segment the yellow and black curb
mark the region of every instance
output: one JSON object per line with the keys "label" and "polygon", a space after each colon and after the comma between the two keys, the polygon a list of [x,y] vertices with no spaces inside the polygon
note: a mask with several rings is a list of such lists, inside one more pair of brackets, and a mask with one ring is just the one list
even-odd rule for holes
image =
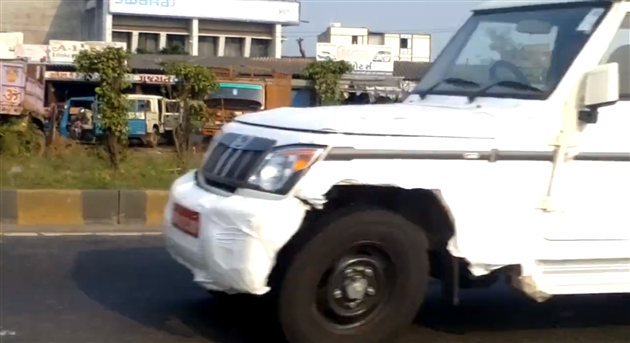
{"label": "yellow and black curb", "polygon": [[38,226],[77,227],[89,225],[122,226],[136,226],[157,227],[161,225],[163,217],[163,213],[168,197],[168,191],[146,190],[0,190],[0,223],[13,226]]}

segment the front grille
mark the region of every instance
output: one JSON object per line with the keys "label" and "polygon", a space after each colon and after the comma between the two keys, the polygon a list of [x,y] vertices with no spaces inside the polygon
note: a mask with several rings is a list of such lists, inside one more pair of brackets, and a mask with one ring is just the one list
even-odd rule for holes
{"label": "front grille", "polygon": [[275,141],[268,139],[230,133],[222,136],[210,154],[201,171],[204,180],[208,185],[223,189],[232,192],[244,184],[271,148],[275,145]]}

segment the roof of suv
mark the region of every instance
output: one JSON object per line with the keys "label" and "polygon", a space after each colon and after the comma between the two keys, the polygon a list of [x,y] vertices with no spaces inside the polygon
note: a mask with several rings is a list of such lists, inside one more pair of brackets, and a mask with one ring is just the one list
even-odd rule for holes
{"label": "roof of suv", "polygon": [[[570,3],[588,2],[592,2],[594,0],[491,0],[487,1],[484,1],[474,9],[477,10],[485,10],[506,8],[515,7],[521,7],[541,5],[559,4]],[[613,0],[599,0],[602,1],[615,1]]]}

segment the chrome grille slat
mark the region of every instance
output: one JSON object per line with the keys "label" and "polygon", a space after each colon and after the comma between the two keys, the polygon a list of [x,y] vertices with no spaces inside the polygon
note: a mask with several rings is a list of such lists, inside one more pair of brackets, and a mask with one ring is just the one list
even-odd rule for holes
{"label": "chrome grille slat", "polygon": [[228,177],[233,176],[229,172],[232,166],[235,162],[237,158],[239,158],[243,151],[241,150],[235,150],[237,151],[232,151],[230,152],[230,156],[227,161],[223,164],[221,173],[219,175],[223,177]]}
{"label": "chrome grille slat", "polygon": [[[217,143],[201,170],[205,183],[231,191],[233,191],[247,181],[247,179],[257,166],[260,161],[274,145],[275,141],[268,139],[257,137],[248,137],[236,134],[227,134],[222,136],[221,140]],[[244,140],[247,144],[241,144]]]}
{"label": "chrome grille slat", "polygon": [[220,175],[220,169],[224,166],[225,162],[225,160],[229,157],[232,152],[230,148],[227,148],[221,155],[218,161],[217,162],[215,167],[213,171],[214,174]]}

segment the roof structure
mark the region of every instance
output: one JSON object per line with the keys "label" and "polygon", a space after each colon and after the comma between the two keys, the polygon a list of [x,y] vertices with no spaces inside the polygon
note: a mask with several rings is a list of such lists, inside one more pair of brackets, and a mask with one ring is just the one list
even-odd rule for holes
{"label": "roof structure", "polygon": [[425,62],[414,62],[402,61],[398,61],[394,63],[393,76],[401,77],[405,80],[417,81],[422,79],[429,69],[433,63]]}
{"label": "roof structure", "polygon": [[[164,73],[163,63],[186,62],[215,69],[217,75],[229,72],[232,76],[272,76],[276,74],[287,74],[295,77],[302,74],[305,67],[316,59],[296,57],[278,59],[274,58],[215,57],[198,57],[187,55],[140,54],[139,54],[131,54],[129,60],[129,67],[135,73],[153,73],[160,74]],[[381,77],[398,78],[405,80],[416,81],[421,79],[430,67],[432,63],[424,62],[394,61],[393,74],[380,76],[368,75],[358,77],[360,78],[373,79]],[[46,64],[51,70],[68,71],[75,71],[74,64]]]}
{"label": "roof structure", "polygon": [[303,69],[311,62],[315,60],[314,58],[255,58],[233,57],[198,57],[186,55],[139,54],[135,54],[130,57],[129,63],[131,69],[141,71],[163,71],[162,63],[177,62],[187,62],[207,67],[232,69],[234,73],[240,74],[271,75],[275,73],[289,74],[294,75],[301,74]]}
{"label": "roof structure", "polygon": [[[557,4],[574,3],[587,2],[591,2],[594,0],[487,0],[489,1],[484,1],[475,8],[475,10],[487,10],[507,8],[514,7],[525,7],[529,6],[550,5]],[[615,1],[613,0],[599,0],[602,1]]]}

